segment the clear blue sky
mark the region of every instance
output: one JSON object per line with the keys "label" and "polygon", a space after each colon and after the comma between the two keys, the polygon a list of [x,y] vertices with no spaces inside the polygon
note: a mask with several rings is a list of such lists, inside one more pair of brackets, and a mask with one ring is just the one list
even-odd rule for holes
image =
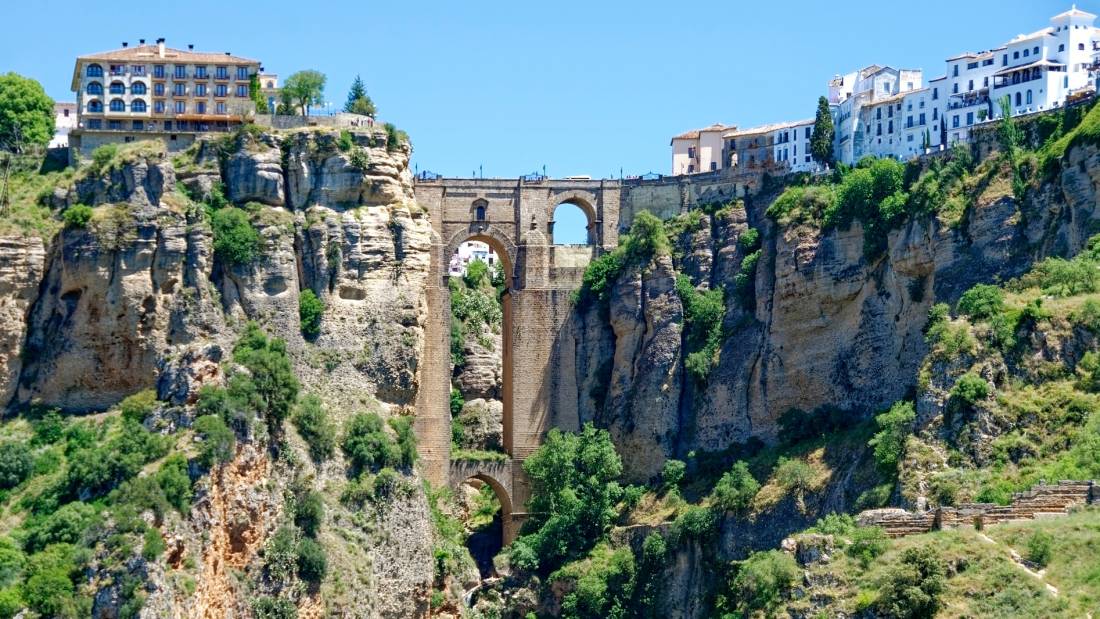
{"label": "clear blue sky", "polygon": [[[943,59],[960,51],[989,49],[1020,33],[1045,27],[1050,16],[1069,8],[1069,1],[1017,0],[979,3],[935,0],[907,4],[857,0],[846,2],[757,1],[635,2],[385,2],[322,0],[316,2],[201,0],[156,3],[73,0],[5,1],[3,35],[0,39],[0,72],[14,71],[39,79],[54,99],[73,100],[69,87],[74,56],[165,36],[169,45],[255,57],[283,77],[298,69],[314,68],[328,74],[327,98],[341,105],[355,73],[361,74],[383,118],[410,132],[417,166],[450,176],[467,176],[482,166],[485,176],[514,176],[545,168],[553,176],[588,174],[594,177],[668,171],[670,135],[718,121],[744,126],[811,116],[829,77],[872,63],[924,68],[927,79],[943,73]],[[1100,11],[1100,0],[1080,4],[1084,10]]]}

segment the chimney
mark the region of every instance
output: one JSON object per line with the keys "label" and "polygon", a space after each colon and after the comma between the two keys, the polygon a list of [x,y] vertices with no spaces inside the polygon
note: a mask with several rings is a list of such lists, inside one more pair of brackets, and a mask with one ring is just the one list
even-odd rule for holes
{"label": "chimney", "polygon": [[122,47],[124,48],[128,48],[128,42],[124,41],[122,43]]}
{"label": "chimney", "polygon": [[188,44],[188,49],[189,51],[193,51],[194,47],[194,45],[192,44]]}
{"label": "chimney", "polygon": [[226,56],[230,56],[231,55],[230,52],[226,51],[225,54]]}
{"label": "chimney", "polygon": [[165,46],[165,40],[163,37],[157,39],[158,56],[161,58],[164,58]]}
{"label": "chimney", "polygon": [[140,39],[139,40],[139,45],[143,45],[145,44],[145,40],[146,39],[142,38]]}

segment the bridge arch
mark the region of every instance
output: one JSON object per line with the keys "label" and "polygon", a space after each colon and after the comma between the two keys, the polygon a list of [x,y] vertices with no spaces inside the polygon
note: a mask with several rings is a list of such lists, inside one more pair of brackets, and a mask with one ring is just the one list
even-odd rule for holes
{"label": "bridge arch", "polygon": [[473,479],[483,482],[491,487],[501,507],[502,529],[502,541],[504,546],[515,539],[519,531],[519,523],[515,518],[513,503],[514,498],[512,461],[473,461],[452,461],[449,472],[449,485],[453,493],[458,491],[462,485]]}
{"label": "bridge arch", "polygon": [[599,232],[598,202],[596,196],[586,191],[574,190],[555,195],[551,201],[551,206],[546,215],[548,226],[549,240],[551,244],[561,244],[555,234],[558,221],[558,214],[562,208],[575,208],[583,214],[586,220],[586,238],[584,245],[600,245]]}
{"label": "bridge arch", "polygon": [[474,221],[466,228],[460,229],[452,233],[446,244],[443,255],[447,261],[456,253],[461,244],[470,241],[477,241],[484,242],[492,248],[501,259],[505,277],[505,284],[509,291],[512,290],[518,256],[518,249],[508,233],[494,225]]}

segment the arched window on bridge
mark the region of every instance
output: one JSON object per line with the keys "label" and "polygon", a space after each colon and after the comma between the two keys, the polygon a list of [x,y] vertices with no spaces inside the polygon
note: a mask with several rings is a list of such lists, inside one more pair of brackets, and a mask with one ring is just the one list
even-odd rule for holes
{"label": "arched window on bridge", "polygon": [[550,225],[551,242],[555,245],[589,245],[593,243],[593,223],[589,214],[582,206],[569,202],[563,202],[555,207]]}
{"label": "arched window on bridge", "polygon": [[473,202],[472,209],[473,213],[472,213],[474,221],[486,221],[488,204],[486,200],[482,199],[478,199]]}

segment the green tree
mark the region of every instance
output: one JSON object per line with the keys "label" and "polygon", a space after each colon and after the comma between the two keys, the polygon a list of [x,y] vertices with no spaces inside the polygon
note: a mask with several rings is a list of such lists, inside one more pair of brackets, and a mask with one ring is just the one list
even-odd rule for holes
{"label": "green tree", "polygon": [[748,465],[743,461],[737,461],[732,468],[721,477],[712,492],[712,503],[720,509],[733,512],[744,512],[750,507],[754,498],[759,490],[760,486],[749,470]]}
{"label": "green tree", "polygon": [[300,328],[303,335],[307,337],[314,337],[320,333],[320,325],[325,306],[323,301],[314,293],[312,289],[307,288],[301,292],[299,299]]}
{"label": "green tree", "polygon": [[34,145],[43,146],[49,142],[54,133],[54,102],[45,92],[41,84],[35,80],[21,76],[13,72],[0,76],[0,149],[16,153],[22,152],[25,147]]}
{"label": "green tree", "polygon": [[798,566],[790,555],[775,550],[754,553],[740,565],[730,587],[733,598],[737,600],[736,609],[741,611],[744,616],[756,616],[753,611],[763,611],[769,617],[788,594],[800,575]]}
{"label": "green tree", "polygon": [[335,451],[336,439],[336,431],[334,426],[329,420],[327,411],[319,397],[312,394],[308,394],[299,400],[292,418],[292,422],[309,447],[309,451],[312,458],[319,462],[331,457]]}
{"label": "green tree", "polygon": [[833,161],[833,145],[835,130],[828,100],[823,95],[819,99],[810,144],[810,149],[814,160],[824,165],[830,165]]}
{"label": "green tree", "polygon": [[284,83],[282,90],[283,103],[288,103],[299,110],[303,116],[308,116],[312,106],[322,104],[326,77],[323,73],[313,70],[303,70],[290,75]]}
{"label": "green tree", "polygon": [[874,451],[874,457],[881,469],[891,473],[895,472],[904,452],[906,438],[910,432],[916,416],[912,402],[901,401],[896,403],[887,411],[876,416],[875,420],[879,430],[868,443]]}
{"label": "green tree", "polygon": [[376,114],[376,109],[374,103],[368,95],[361,77],[357,75],[349,91],[348,97],[343,109],[345,112],[363,115],[373,118]]}
{"label": "green tree", "polygon": [[543,445],[524,461],[523,467],[531,482],[532,495],[528,505],[529,518],[524,529],[526,533],[513,544],[511,555],[514,564],[525,569],[536,569],[545,575],[569,560],[580,558],[598,541],[603,538],[616,515],[615,506],[622,494],[618,479],[622,473],[622,463],[607,432],[596,428],[589,423],[579,433],[565,433],[556,428],[550,430]]}
{"label": "green tree", "polygon": [[279,338],[268,338],[256,323],[249,323],[233,350],[233,360],[244,366],[250,372],[234,374],[230,381],[229,389],[231,397],[246,402],[252,411],[265,417],[271,429],[276,429],[281,422],[288,417],[297,399],[300,387],[287,354],[285,341]]}
{"label": "green tree", "polygon": [[250,263],[260,252],[262,240],[258,232],[252,225],[248,215],[243,209],[233,207],[219,209],[212,214],[213,246],[215,255],[230,265],[241,265]]}
{"label": "green tree", "polygon": [[375,469],[385,466],[398,466],[401,462],[401,450],[391,437],[386,433],[382,419],[376,412],[357,413],[349,422],[341,446],[355,474],[368,469]]}
{"label": "green tree", "polygon": [[213,415],[205,415],[196,419],[193,425],[193,429],[203,440],[199,447],[199,462],[205,466],[211,467],[219,463],[227,462],[232,459],[235,453],[236,437],[220,417]]}
{"label": "green tree", "polygon": [[266,114],[270,113],[267,100],[263,96],[258,74],[252,74],[249,79],[249,94],[250,98],[255,104],[257,114]]}
{"label": "green tree", "polygon": [[1005,94],[998,102],[1001,113],[1001,121],[997,129],[997,135],[998,141],[1001,147],[1007,154],[1012,155],[1020,145],[1023,137],[1020,129],[1011,118],[1012,114],[1012,108],[1009,96]]}
{"label": "green tree", "polygon": [[911,547],[903,553],[900,563],[889,575],[877,603],[879,616],[913,619],[930,619],[935,616],[940,606],[940,597],[945,587],[945,576],[946,570],[942,560],[931,547]]}
{"label": "green tree", "polygon": [[0,489],[8,489],[16,486],[25,480],[30,474],[34,467],[34,458],[28,445],[20,441],[10,441],[0,444]]}

